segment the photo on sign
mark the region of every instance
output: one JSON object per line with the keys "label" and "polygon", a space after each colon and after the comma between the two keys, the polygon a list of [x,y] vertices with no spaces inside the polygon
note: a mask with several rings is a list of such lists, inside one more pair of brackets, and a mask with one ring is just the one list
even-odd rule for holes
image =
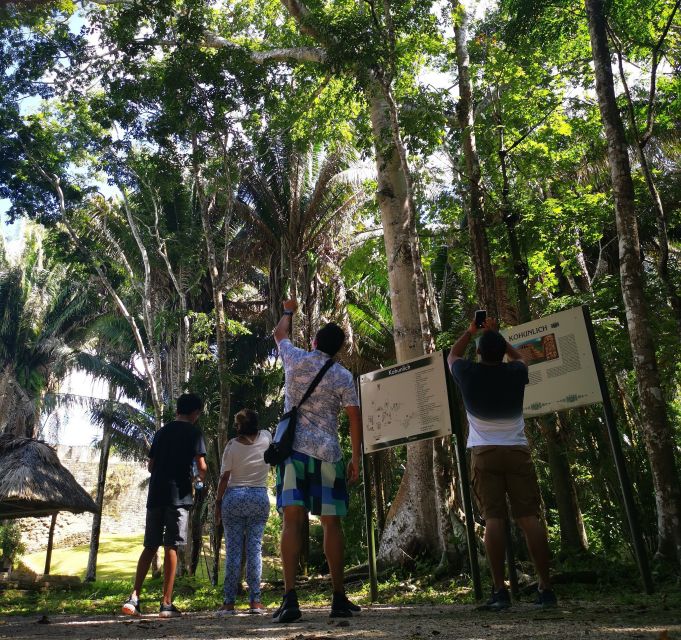
{"label": "photo on sign", "polygon": [[602,398],[584,313],[582,307],[574,307],[501,331],[502,335],[520,352],[529,365],[528,377],[529,382],[525,389],[523,410],[525,417],[534,417],[553,412],[601,402]]}
{"label": "photo on sign", "polygon": [[532,338],[532,339],[513,345],[521,354],[523,358],[529,366],[552,360],[559,359],[559,354],[555,334],[552,333],[547,335]]}

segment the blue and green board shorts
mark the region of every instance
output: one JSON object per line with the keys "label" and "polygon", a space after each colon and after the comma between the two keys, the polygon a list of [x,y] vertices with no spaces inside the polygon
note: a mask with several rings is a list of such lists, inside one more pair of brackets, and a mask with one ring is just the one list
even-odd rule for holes
{"label": "blue and green board shorts", "polygon": [[300,452],[294,451],[292,455],[276,468],[276,493],[277,507],[280,511],[287,506],[304,506],[312,515],[323,516],[343,516],[347,515],[349,501],[346,482],[344,461],[329,463]]}

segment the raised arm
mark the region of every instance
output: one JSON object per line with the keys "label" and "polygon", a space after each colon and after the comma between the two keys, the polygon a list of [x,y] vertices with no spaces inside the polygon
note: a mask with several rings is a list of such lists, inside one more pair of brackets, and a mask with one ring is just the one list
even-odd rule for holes
{"label": "raised arm", "polygon": [[473,320],[470,325],[452,346],[449,354],[447,360],[450,368],[455,361],[463,357],[468,346],[472,338],[476,335],[478,328]]}
{"label": "raised arm", "polygon": [[297,308],[297,302],[293,299],[284,302],[283,305],[284,310],[283,314],[274,330],[274,338],[277,345],[289,336],[291,325],[291,319]]}

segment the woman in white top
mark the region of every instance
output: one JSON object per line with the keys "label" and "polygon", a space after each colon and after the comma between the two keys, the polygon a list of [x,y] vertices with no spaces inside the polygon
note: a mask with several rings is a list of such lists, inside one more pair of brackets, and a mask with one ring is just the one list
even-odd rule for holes
{"label": "woman in white top", "polygon": [[216,522],[223,521],[226,551],[223,605],[217,613],[222,616],[234,614],[237,589],[241,573],[241,563],[244,535],[247,558],[247,579],[250,601],[249,613],[263,613],[264,608],[260,601],[260,584],[262,568],[262,539],[270,508],[269,495],[266,487],[269,468],[263,456],[271,441],[271,435],[265,430],[259,430],[257,412],[245,408],[235,415],[236,437],[228,442],[222,457],[221,475],[216,496]]}

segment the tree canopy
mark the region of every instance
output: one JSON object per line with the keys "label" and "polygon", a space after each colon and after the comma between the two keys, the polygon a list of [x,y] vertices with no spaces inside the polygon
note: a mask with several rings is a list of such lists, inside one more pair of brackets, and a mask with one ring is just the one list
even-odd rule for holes
{"label": "tree canopy", "polygon": [[[357,375],[451,344],[482,305],[508,326],[585,303],[591,309],[649,550],[681,563],[681,498],[678,471],[681,437],[681,372],[677,355],[681,323],[681,11],[677,0],[632,2],[504,0],[483,3],[406,0],[233,0],[220,4],[197,0],[61,2],[5,3],[0,10],[0,194],[10,220],[32,220],[19,262],[0,261],[1,374],[37,416],[50,386],[77,365],[103,374],[143,404],[149,421],[143,429],[121,429],[132,441],[171,412],[175,396],[190,388],[206,396],[211,487],[216,485],[221,451],[235,412],[248,405],[274,420],[282,405],[282,374],[270,334],[287,295],[300,300],[292,336],[306,347],[323,321],[336,320],[350,338],[341,360]],[[627,534],[616,478],[597,408],[587,408],[528,422],[535,458],[547,462],[541,481],[554,545],[565,552],[625,554]],[[460,568],[461,493],[449,441],[426,441],[374,457],[371,488],[378,502],[382,559],[396,562],[425,553],[445,570]],[[358,558],[365,543],[359,535],[351,542]]]}

